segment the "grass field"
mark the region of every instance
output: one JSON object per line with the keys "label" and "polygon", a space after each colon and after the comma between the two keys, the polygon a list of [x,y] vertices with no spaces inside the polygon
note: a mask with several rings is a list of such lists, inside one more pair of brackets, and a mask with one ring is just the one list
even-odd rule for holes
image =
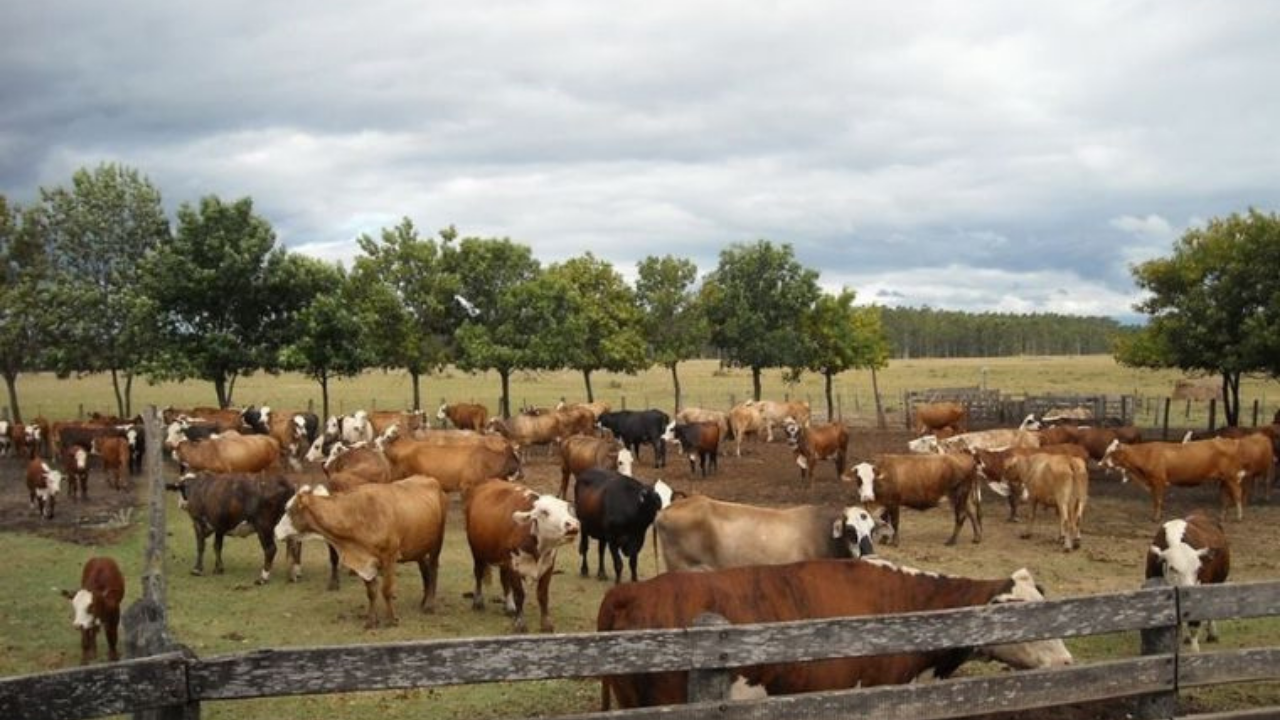
{"label": "grass field", "polygon": [[[450,511],[436,614],[424,617],[413,608],[421,587],[415,567],[402,566],[398,575],[401,626],[363,631],[364,593],[350,576],[337,594],[323,590],[327,567],[322,546],[308,544],[302,585],[288,585],[281,562],[269,586],[253,586],[262,555],[253,539],[228,539],[225,576],[193,577],[194,547],[189,520],[169,497],[167,564],[172,632],[201,657],[273,646],[321,645],[506,634],[511,624],[496,605],[475,614],[460,594],[471,587],[470,562],[456,498]],[[994,537],[982,545],[944,549],[940,544],[950,525],[947,512],[912,514],[909,538],[888,556],[911,564],[979,576],[1027,564],[1059,596],[1135,588],[1132,557],[1140,557],[1153,529],[1145,496],[1138,491],[1097,502],[1113,514],[1086,521],[1087,552],[1065,556],[1055,550],[1045,520],[1040,527],[1044,542],[1018,543],[993,509],[987,527]],[[76,583],[83,560],[98,553],[118,557],[131,584],[126,600],[136,599],[145,534],[136,526],[109,536],[87,534],[71,543],[24,532],[0,532],[0,647],[0,674],[9,675],[73,666],[79,659],[78,642],[69,622],[69,609],[53,590]],[[562,681],[205,704],[208,718],[306,717],[347,718],[490,718],[582,712],[598,707],[599,685],[593,681]],[[892,399],[906,389],[979,384],[985,367],[987,386],[1013,392],[1125,392],[1154,397],[1167,395],[1177,375],[1121,369],[1105,356],[898,362],[879,375],[883,394]],[[63,381],[44,376],[23,377],[21,390],[28,416],[38,411],[50,418],[73,417],[80,409],[109,408],[110,385],[102,376]],[[555,581],[553,615],[559,631],[591,631],[606,583],[576,578],[576,551],[565,549],[558,565],[566,573]],[[750,376],[746,371],[717,372],[715,362],[695,362],[682,367],[687,403],[722,407],[749,394]],[[406,377],[392,373],[375,373],[336,384],[334,409],[401,407],[410,393]],[[1280,503],[1249,509],[1250,542],[1238,566],[1238,579],[1280,578],[1280,568],[1265,547],[1280,526]],[[634,376],[601,375],[595,379],[598,397],[630,407],[671,404],[667,374],[654,371]],[[315,396],[315,385],[296,376],[241,378],[236,399],[279,407],[302,407]],[[568,372],[516,378],[514,401],[539,404],[582,397],[580,377]],[[428,379],[423,388],[428,398],[475,399],[495,405],[497,378],[452,372]],[[163,405],[212,404],[209,384],[140,386],[135,402]],[[1260,699],[1280,703],[1277,690],[1244,686],[1199,692],[1194,698],[1197,708],[1247,707]],[[1280,620],[1227,623],[1226,644],[1280,644]],[[1135,636],[1109,636],[1071,641],[1073,653],[1085,660],[1135,653]],[[848,373],[838,383],[848,417],[851,404],[872,417],[868,373]],[[7,502],[20,502],[18,464],[11,460],[0,463]],[[551,458],[534,458],[532,475],[543,487],[559,474]],[[1280,397],[1274,382],[1249,381],[1244,398]],[[775,371],[765,377],[765,397],[777,397],[788,391]],[[810,378],[790,394],[820,398],[819,378]],[[783,448],[776,444],[735,462],[751,464],[770,452],[782,457]],[[735,459],[722,459],[722,486],[732,485]],[[643,577],[654,573],[653,556],[646,547],[641,570]],[[829,501],[845,492],[830,480],[821,488]],[[653,468],[640,467],[636,474],[652,479]]]}

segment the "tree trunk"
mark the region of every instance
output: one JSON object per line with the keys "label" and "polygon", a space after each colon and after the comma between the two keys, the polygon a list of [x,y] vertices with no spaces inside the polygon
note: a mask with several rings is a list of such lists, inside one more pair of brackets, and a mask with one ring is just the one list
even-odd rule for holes
{"label": "tree trunk", "polygon": [[322,413],[321,417],[325,418],[329,418],[329,403],[328,380],[327,373],[321,372],[318,378],[322,393]]}
{"label": "tree trunk", "polygon": [[681,387],[677,369],[678,362],[673,362],[668,365],[671,372],[674,390],[675,411],[677,414],[682,410],[681,397]]}
{"label": "tree trunk", "polygon": [[409,369],[411,380],[413,393],[412,410],[417,411],[421,409],[420,379],[421,373],[415,369]]}
{"label": "tree trunk", "polygon": [[873,366],[871,369],[871,376],[878,428],[882,430],[886,429],[886,425],[885,418],[882,406],[880,393],[878,387],[876,368]]}
{"label": "tree trunk", "polygon": [[594,402],[593,391],[591,381],[591,369],[583,369],[582,371],[586,392],[587,402],[590,403]]}
{"label": "tree trunk", "polygon": [[238,374],[233,372],[230,377],[226,393],[226,404],[221,406],[224,409],[232,406],[233,401],[233,397],[235,385],[238,378]]}
{"label": "tree trunk", "polygon": [[1222,372],[1222,392],[1224,403],[1224,413],[1227,426],[1234,427],[1239,425],[1239,387],[1241,376],[1241,372]]}
{"label": "tree trunk", "polygon": [[759,402],[761,398],[761,368],[757,366],[752,366],[753,398],[756,402]]}
{"label": "tree trunk", "polygon": [[12,421],[18,423],[22,423],[22,417],[18,401],[18,397],[16,389],[16,380],[19,373],[6,371],[4,377],[7,387]]}
{"label": "tree trunk", "polygon": [[126,381],[124,394],[125,410],[123,417],[128,418],[133,416],[131,401],[132,384],[134,377],[134,373],[131,371],[126,371]]}
{"label": "tree trunk", "polygon": [[111,370],[111,377],[113,390],[117,404],[117,417],[128,417],[125,408],[125,404],[120,385],[118,373],[117,369],[113,367]]}
{"label": "tree trunk", "polygon": [[510,369],[499,369],[501,384],[501,411],[503,419],[508,419],[511,417],[510,412],[509,379]]}
{"label": "tree trunk", "polygon": [[219,408],[226,408],[229,403],[227,398],[226,377],[219,373],[213,380],[215,387],[215,391]]}
{"label": "tree trunk", "polygon": [[833,373],[830,369],[824,370],[825,382],[825,393],[828,412],[828,422],[833,422],[836,420],[834,410],[832,387],[833,383]]}

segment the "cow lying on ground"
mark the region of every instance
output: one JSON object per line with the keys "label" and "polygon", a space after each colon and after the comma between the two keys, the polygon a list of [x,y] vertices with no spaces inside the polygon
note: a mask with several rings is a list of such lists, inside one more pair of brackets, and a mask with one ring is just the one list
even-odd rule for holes
{"label": "cow lying on ground", "polygon": [[1081,539],[1080,525],[1088,497],[1088,474],[1085,462],[1082,458],[1058,454],[1037,453],[1009,458],[1005,466],[1005,481],[991,484],[1001,495],[1018,495],[1031,503],[1031,516],[1022,538],[1031,537],[1038,506],[1054,507],[1061,523],[1059,539],[1064,545],[1064,552],[1079,548]]}
{"label": "cow lying on ground", "polygon": [[527,632],[523,611],[526,581],[536,582],[541,631],[554,632],[549,610],[549,589],[554,570],[557,548],[576,539],[580,529],[579,523],[571,514],[566,501],[547,495],[541,495],[526,487],[496,479],[469,484],[464,491],[464,512],[468,541],[472,553],[475,588],[472,598],[472,609],[484,610],[483,583],[490,566],[498,566],[507,613],[514,617],[514,631]]}
{"label": "cow lying on ground", "polygon": [[[735,625],[935,610],[1009,602],[1041,601],[1043,597],[1029,572],[1022,568],[1007,578],[984,580],[942,576],[894,566],[874,559],[855,562],[843,560],[816,560],[784,565],[757,565],[702,573],[668,572],[643,582],[614,586],[602,600],[596,625],[600,632],[689,627],[701,613],[717,613]],[[749,689],[762,688],[769,696],[910,682],[931,669],[936,677],[948,677],[962,664],[980,653],[1016,668],[1039,668],[1071,664],[1071,656],[1060,639],[971,648],[745,667],[734,670]],[[687,702],[687,671],[603,676],[603,708],[609,710],[611,694],[622,708],[675,704]]]}
{"label": "cow lying on ground", "polygon": [[[1230,547],[1220,522],[1201,512],[1193,512],[1185,518],[1166,522],[1157,531],[1147,555],[1146,579],[1159,578],[1169,585],[1177,587],[1186,587],[1205,584],[1219,584],[1226,581],[1230,568]],[[1195,653],[1199,651],[1200,626],[1194,622],[1191,633],[1185,639]],[[1207,641],[1216,643],[1218,636],[1215,621],[1208,621]]]}
{"label": "cow lying on ground", "polygon": [[676,500],[658,515],[653,525],[666,570],[710,570],[747,565],[782,564],[820,558],[856,558],[874,553],[874,542],[890,537],[893,530],[862,507],[806,505],[788,508],[761,507],[716,500],[699,494]]}
{"label": "cow lying on ground", "polygon": [[980,497],[978,491],[975,459],[965,452],[939,455],[876,455],[871,463],[859,463],[841,480],[857,483],[860,501],[865,504],[874,503],[884,508],[893,531],[892,545],[900,542],[900,508],[905,507],[917,510],[926,510],[936,506],[945,497],[951,501],[955,520],[953,532],[945,544],[954,545],[966,520],[970,522],[974,543],[981,543],[982,533]]}
{"label": "cow lying on ground", "polygon": [[97,657],[97,635],[99,627],[105,631],[109,661],[119,660],[117,644],[121,605],[125,590],[125,580],[119,567],[113,559],[106,557],[93,557],[83,565],[80,588],[75,593],[65,590],[60,591],[71,602],[73,610],[73,626],[80,630],[82,654],[81,664],[88,664]]}
{"label": "cow lying on ground", "polygon": [[967,432],[967,409],[961,404],[954,402],[939,402],[919,404],[915,406],[915,418],[914,429],[917,436],[929,434],[935,434],[948,429],[953,430],[952,434],[962,434]]}
{"label": "cow lying on ground", "polygon": [[837,480],[844,474],[849,435],[846,426],[840,422],[808,427],[803,426],[792,419],[788,418],[784,425],[789,444],[793,450],[795,461],[801,470],[801,477],[807,481],[811,480],[817,463],[822,460],[834,460]]}
{"label": "cow lying on ground", "polygon": [[50,467],[43,459],[36,457],[28,462],[26,469],[26,481],[29,493],[31,507],[38,509],[38,513],[46,519],[53,519],[56,499],[61,490],[62,476],[61,472]]}
{"label": "cow lying on ground", "polygon": [[658,492],[638,480],[613,470],[595,468],[582,471],[575,480],[574,506],[580,526],[579,551],[581,558],[580,573],[584,578],[589,574],[588,555],[590,539],[599,540],[597,575],[598,579],[607,579],[604,567],[604,553],[607,546],[612,558],[615,572],[615,585],[621,580],[623,553],[628,557],[631,579],[636,582],[638,558],[644,544],[646,532],[663,506],[663,501]]}
{"label": "cow lying on ground", "polygon": [[488,419],[488,411],[485,406],[472,403],[456,403],[454,404],[442,404],[437,413],[437,418],[443,422],[447,419],[455,428],[483,432]]}
{"label": "cow lying on ground", "polygon": [[[1008,461],[1013,457],[1040,454],[1050,454],[1065,455],[1087,461],[1090,457],[1085,449],[1073,443],[1063,443],[1032,448],[1011,448],[1004,450],[985,450],[979,449],[974,451],[977,469],[980,478],[990,483],[1010,482],[1010,478],[1006,475],[1005,468]],[[1018,503],[1022,495],[1020,487],[1006,493],[1010,509],[1009,522],[1018,522],[1017,511]],[[1004,494],[999,488],[995,488],[999,494]]]}
{"label": "cow lying on ground", "polygon": [[576,477],[581,473],[591,468],[601,468],[618,471],[625,475],[630,475],[634,458],[629,450],[619,447],[615,441],[588,435],[573,435],[563,439],[560,443],[562,478],[558,497],[567,498],[568,483],[571,476]]}
{"label": "cow lying on ground", "polygon": [[678,424],[674,420],[667,427],[662,437],[664,442],[675,442],[690,462],[690,476],[700,467],[702,477],[706,477],[709,463],[713,473],[718,471],[718,451],[721,435],[719,424],[712,422],[702,422]]}
{"label": "cow lying on ground", "polygon": [[1126,445],[1115,439],[1104,455],[1101,466],[1119,470],[1125,483],[1132,477],[1145,486],[1151,493],[1153,505],[1153,521],[1162,519],[1164,497],[1169,485],[1191,486],[1213,481],[1219,482],[1223,517],[1229,501],[1235,503],[1237,519],[1242,519],[1242,494],[1241,481],[1243,473],[1238,455],[1238,446],[1235,440],[1220,438],[1186,443],[1153,442],[1136,445]]}
{"label": "cow lying on ground", "polygon": [[274,528],[284,514],[286,505],[294,494],[294,486],[282,475],[264,475],[200,473],[185,475],[167,488],[181,493],[180,505],[191,517],[196,540],[196,562],[191,574],[199,576],[204,574],[203,560],[208,536],[214,535],[214,574],[221,574],[225,571],[221,554],[225,536],[243,537],[256,533],[263,552],[263,564],[256,584],[268,583],[277,549]]}
{"label": "cow lying on ground", "polygon": [[357,574],[365,583],[368,605],[366,628],[377,627],[376,601],[378,594],[377,580],[381,575],[381,592],[389,625],[399,624],[394,605],[397,562],[416,562],[424,585],[420,608],[425,612],[433,612],[448,501],[438,482],[431,478],[414,476],[388,484],[368,484],[331,497],[325,489],[300,488],[274,530],[277,538],[287,539],[310,533],[318,533],[336,549],[341,564]]}
{"label": "cow lying on ground", "polygon": [[637,462],[640,457],[640,444],[650,444],[654,447],[655,468],[665,466],[665,443],[662,437],[669,423],[669,418],[664,412],[654,409],[640,411],[629,411],[607,412],[600,415],[598,422],[600,426],[608,430],[631,451]]}

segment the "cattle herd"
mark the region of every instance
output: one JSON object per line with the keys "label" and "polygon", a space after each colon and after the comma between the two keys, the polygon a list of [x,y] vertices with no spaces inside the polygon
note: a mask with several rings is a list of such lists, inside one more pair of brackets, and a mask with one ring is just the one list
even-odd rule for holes
{"label": "cattle herd", "polygon": [[[605,553],[611,554],[614,586],[600,603],[599,631],[684,627],[707,611],[743,623],[904,612],[1044,599],[1029,572],[1022,568],[994,581],[954,577],[892,564],[875,556],[875,545],[903,542],[902,509],[927,510],[946,500],[955,516],[949,545],[969,526],[973,543],[983,541],[981,497],[984,487],[1008,499],[1010,520],[1019,520],[1019,504],[1030,505],[1024,535],[1031,535],[1039,508],[1051,509],[1059,518],[1058,540],[1066,553],[1081,547],[1091,470],[1138,482],[1149,491],[1158,521],[1168,486],[1217,482],[1222,504],[1219,513],[1198,512],[1160,525],[1146,557],[1146,576],[1177,585],[1223,582],[1229,570],[1230,547],[1222,523],[1231,510],[1238,521],[1249,492],[1269,492],[1274,479],[1280,412],[1272,425],[1186,437],[1183,442],[1144,442],[1139,430],[1077,415],[1029,417],[1019,427],[969,431],[964,406],[939,402],[914,408],[917,437],[899,452],[849,459],[849,429],[841,423],[813,424],[806,402],[746,402],[725,412],[709,409],[614,411],[604,402],[529,409],[509,419],[491,418],[484,406],[462,403],[441,405],[433,423],[422,412],[364,412],[324,419],[270,408],[165,410],[164,450],[180,470],[169,486],[192,519],[196,541],[195,574],[203,574],[206,540],[213,536],[215,574],[221,574],[224,537],[255,535],[264,555],[257,583],[269,582],[279,540],[286,544],[291,580],[299,579],[303,539],[320,539],[329,547],[329,589],[338,589],[341,566],[365,583],[368,627],[397,623],[395,565],[416,562],[424,584],[419,609],[434,612],[450,497],[457,495],[473,564],[472,606],[482,611],[487,577],[495,571],[514,631],[523,632],[525,592],[535,590],[542,632],[553,632],[550,595],[558,548],[577,542],[581,576],[589,575],[589,541],[597,540],[597,577],[606,578]],[[90,458],[99,458],[108,487],[123,492],[140,469],[146,439],[140,420],[94,416],[83,422],[0,423],[0,453],[22,456],[33,512],[52,519],[59,494],[87,498]],[[730,440],[737,459],[746,437],[772,442],[776,429],[787,441],[805,487],[827,460],[857,505],[762,507],[684,493],[631,476],[643,452],[661,469],[670,443],[689,462],[689,477],[720,473],[719,452]],[[745,669],[734,685],[735,697],[791,693],[910,681],[927,671],[944,678],[969,658],[986,657],[1018,669],[1066,665],[1072,658],[1059,639],[876,659],[856,658]],[[124,580],[114,560],[101,556],[85,564],[79,590],[65,592],[82,635],[83,662],[95,657],[97,628],[104,628],[113,661]],[[684,702],[686,672],[603,677],[605,709]],[[520,483],[528,454],[552,447],[562,467],[559,494],[541,493]],[[636,565],[650,530],[665,573],[641,581]]]}

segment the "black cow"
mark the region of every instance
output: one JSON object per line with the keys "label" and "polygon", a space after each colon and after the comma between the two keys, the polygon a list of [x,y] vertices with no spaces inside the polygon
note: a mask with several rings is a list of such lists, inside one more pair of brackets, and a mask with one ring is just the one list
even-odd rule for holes
{"label": "black cow", "polygon": [[192,518],[197,547],[197,560],[191,574],[202,575],[205,544],[208,535],[214,534],[215,574],[223,573],[222,548],[224,537],[229,534],[239,538],[255,532],[263,549],[264,563],[256,585],[268,582],[276,551],[274,528],[284,514],[287,504],[294,494],[294,486],[282,475],[198,473],[185,475],[175,484],[166,485],[169,489],[179,491],[182,497],[181,504]]}
{"label": "black cow", "polygon": [[603,428],[610,430],[633,454],[639,462],[639,445],[646,443],[651,444],[655,452],[655,468],[665,466],[666,451],[663,436],[670,421],[668,415],[660,410],[651,409],[642,411],[622,411],[601,413],[597,423]]}
{"label": "black cow", "polygon": [[579,545],[581,560],[580,574],[585,577],[589,573],[587,556],[591,537],[599,541],[597,579],[607,579],[603,563],[605,546],[608,545],[615,569],[615,584],[620,582],[622,570],[621,552],[627,554],[629,561],[631,580],[636,582],[638,556],[644,545],[646,532],[663,506],[662,499],[654,489],[633,478],[609,469],[593,468],[584,471],[577,476],[574,493],[576,514],[581,526]]}
{"label": "black cow", "polygon": [[678,442],[682,452],[689,458],[691,476],[699,466],[703,477],[707,475],[708,459],[713,473],[718,471],[718,450],[721,437],[719,424],[715,422],[695,422],[697,423],[679,424],[671,423],[663,437],[665,441]]}

